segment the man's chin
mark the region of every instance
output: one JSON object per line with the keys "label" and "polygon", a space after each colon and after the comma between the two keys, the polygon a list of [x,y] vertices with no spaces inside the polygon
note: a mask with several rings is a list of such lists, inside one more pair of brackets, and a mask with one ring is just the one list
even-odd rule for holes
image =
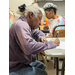
{"label": "man's chin", "polygon": [[37,29],[35,28],[31,28],[31,30]]}
{"label": "man's chin", "polygon": [[32,28],[32,30],[39,28],[39,26]]}

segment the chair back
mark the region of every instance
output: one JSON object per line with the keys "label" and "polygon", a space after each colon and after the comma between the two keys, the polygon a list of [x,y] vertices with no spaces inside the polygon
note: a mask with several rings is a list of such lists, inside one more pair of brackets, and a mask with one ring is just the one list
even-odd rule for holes
{"label": "chair back", "polygon": [[58,38],[59,37],[65,37],[65,29],[55,30],[57,27],[61,27],[66,25],[57,25],[59,26],[55,26],[53,30],[53,34],[52,32],[54,38],[55,36],[56,38],[57,32],[58,30],[59,32]]}

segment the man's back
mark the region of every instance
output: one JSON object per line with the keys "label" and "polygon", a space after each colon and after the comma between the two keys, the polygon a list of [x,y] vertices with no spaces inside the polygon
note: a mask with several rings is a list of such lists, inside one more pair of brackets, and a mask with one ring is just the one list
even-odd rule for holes
{"label": "man's back", "polygon": [[[18,20],[11,26],[11,28],[9,30],[9,71],[12,72],[17,70],[23,67],[28,66],[29,66],[30,61],[32,61],[32,55],[31,54],[29,55],[25,55],[25,53],[24,53],[19,45],[22,44],[23,44],[22,42],[21,44],[19,38],[18,40],[18,35],[23,35],[20,33],[17,35],[16,32],[18,30],[14,30],[16,29],[16,25],[14,24],[16,24]],[[24,39],[22,36],[21,37],[21,39]]]}

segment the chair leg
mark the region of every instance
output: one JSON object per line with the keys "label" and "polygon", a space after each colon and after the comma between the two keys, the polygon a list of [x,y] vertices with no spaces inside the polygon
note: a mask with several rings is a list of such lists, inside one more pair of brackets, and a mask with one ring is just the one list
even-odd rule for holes
{"label": "chair leg", "polygon": [[51,57],[51,60],[53,60],[53,57]]}
{"label": "chair leg", "polygon": [[42,54],[41,55],[42,59],[44,64],[45,64],[45,60]]}
{"label": "chair leg", "polygon": [[45,71],[47,72],[47,56],[45,54],[45,60],[42,54],[41,55],[43,60],[43,64],[44,63],[46,67]]}
{"label": "chair leg", "polygon": [[64,75],[64,71],[65,65],[65,57],[63,60],[62,68],[61,75]]}
{"label": "chair leg", "polygon": [[59,73],[59,64],[58,57],[54,58],[56,59],[56,75],[60,74]]}
{"label": "chair leg", "polygon": [[[40,54],[42,58],[42,60],[39,60],[45,64],[45,58],[42,56],[46,56],[44,55]],[[49,62],[49,60],[46,61]]]}
{"label": "chair leg", "polygon": [[54,57],[54,70],[56,67],[56,57]]}
{"label": "chair leg", "polygon": [[47,56],[45,54],[45,64],[46,68],[45,70],[47,73]]}

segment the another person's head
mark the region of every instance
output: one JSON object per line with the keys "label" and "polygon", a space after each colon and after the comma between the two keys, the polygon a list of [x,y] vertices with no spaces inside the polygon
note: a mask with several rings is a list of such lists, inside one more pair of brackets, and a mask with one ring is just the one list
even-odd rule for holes
{"label": "another person's head", "polygon": [[19,8],[19,12],[20,10],[19,14],[24,15],[27,20],[28,24],[30,25],[31,29],[35,29],[39,27],[39,23],[41,22],[42,14],[41,9],[40,11],[40,7],[33,5],[26,6],[25,3],[23,6],[22,4]]}
{"label": "another person's head", "polygon": [[57,6],[55,4],[51,3],[46,3],[43,7],[44,10],[47,18],[50,19],[54,17],[55,14],[56,16],[57,10]]}
{"label": "another person's head", "polygon": [[38,6],[38,3],[31,3],[34,5]]}

